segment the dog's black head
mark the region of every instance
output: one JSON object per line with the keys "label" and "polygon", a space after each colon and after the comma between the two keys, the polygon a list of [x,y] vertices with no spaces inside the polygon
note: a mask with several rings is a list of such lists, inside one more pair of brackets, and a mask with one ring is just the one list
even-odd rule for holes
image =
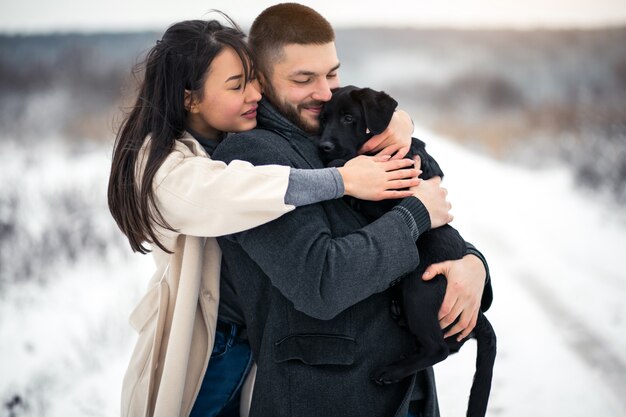
{"label": "dog's black head", "polygon": [[332,166],[341,166],[349,159],[357,155],[358,149],[371,137],[384,131],[388,125],[398,104],[394,99],[385,93],[366,88],[358,88],[354,86],[347,86],[333,90],[332,99],[326,103],[320,116],[321,136],[318,146],[323,159],[326,164]]}

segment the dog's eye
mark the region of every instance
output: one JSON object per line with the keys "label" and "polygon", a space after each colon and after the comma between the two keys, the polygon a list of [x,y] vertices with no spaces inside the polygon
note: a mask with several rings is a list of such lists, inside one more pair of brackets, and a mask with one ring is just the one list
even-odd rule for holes
{"label": "dog's eye", "polygon": [[342,122],[345,123],[352,123],[353,119],[353,117],[349,114],[347,114],[342,117]]}

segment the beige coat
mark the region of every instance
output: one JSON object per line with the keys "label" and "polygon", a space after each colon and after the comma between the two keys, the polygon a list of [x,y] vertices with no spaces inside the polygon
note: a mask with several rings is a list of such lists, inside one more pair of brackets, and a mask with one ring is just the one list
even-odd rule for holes
{"label": "beige coat", "polygon": [[[156,269],[145,294],[132,313],[129,321],[139,336],[123,381],[122,402],[122,416],[137,417],[151,416],[162,417],[188,416],[199,390],[213,347],[219,298],[219,286],[221,251],[214,237],[248,229],[270,221],[292,210],[293,206],[285,205],[284,198],[288,183],[289,167],[277,166],[254,167],[246,162],[234,161],[228,165],[210,159],[196,140],[188,136],[176,141],[175,151],[170,154],[158,171],[154,183],[157,204],[164,218],[178,233],[160,228],[161,240],[174,254],[167,254],[154,245],[153,252]],[[140,162],[139,177],[144,166]]]}

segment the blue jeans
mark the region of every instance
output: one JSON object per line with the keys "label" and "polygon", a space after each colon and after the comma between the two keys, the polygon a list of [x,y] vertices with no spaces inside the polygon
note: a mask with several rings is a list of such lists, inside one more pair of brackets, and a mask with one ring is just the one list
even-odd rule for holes
{"label": "blue jeans", "polygon": [[248,342],[237,337],[238,329],[236,325],[223,322],[218,320],[218,328],[215,335],[215,342],[211,357],[197,398],[191,411],[190,417],[239,417],[239,405],[241,388],[252,365],[252,356]]}

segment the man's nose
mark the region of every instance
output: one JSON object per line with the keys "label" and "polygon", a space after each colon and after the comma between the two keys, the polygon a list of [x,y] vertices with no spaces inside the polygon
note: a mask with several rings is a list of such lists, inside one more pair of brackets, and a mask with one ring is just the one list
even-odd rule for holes
{"label": "man's nose", "polygon": [[327,79],[323,78],[316,83],[315,87],[315,91],[311,98],[319,101],[326,102],[330,100],[332,96],[331,88]]}

